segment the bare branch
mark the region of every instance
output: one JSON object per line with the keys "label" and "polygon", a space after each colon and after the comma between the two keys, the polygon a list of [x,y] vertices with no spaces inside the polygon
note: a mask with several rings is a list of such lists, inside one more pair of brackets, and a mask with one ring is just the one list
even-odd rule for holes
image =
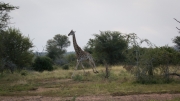
{"label": "bare branch", "polygon": [[176,20],[179,24],[180,22],[179,20],[178,22],[178,20],[174,18],[174,20]]}
{"label": "bare branch", "polygon": [[180,30],[177,26],[176,28],[180,31]]}
{"label": "bare branch", "polygon": [[[178,22],[178,20],[174,18],[174,20],[176,20],[179,24],[180,22],[179,20]],[[175,27],[179,30],[179,34],[180,33],[180,29],[177,27]]]}

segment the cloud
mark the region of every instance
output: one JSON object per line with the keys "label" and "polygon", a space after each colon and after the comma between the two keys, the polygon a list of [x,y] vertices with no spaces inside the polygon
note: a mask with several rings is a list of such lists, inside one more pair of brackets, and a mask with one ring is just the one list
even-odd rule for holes
{"label": "cloud", "polygon": [[[72,1],[68,0],[37,0],[7,0],[4,2],[8,2],[11,4],[16,6],[20,6],[20,8],[9,13],[14,18],[10,21],[15,23],[12,26],[19,28],[24,35],[29,35],[31,39],[35,38],[33,42],[36,47],[40,50],[42,50],[42,46],[46,45],[47,40],[51,39],[57,34],[63,34],[67,35],[71,29],[75,30],[77,35],[76,34],[77,41],[80,47],[84,47],[90,38],[92,38],[94,33],[98,34],[100,29],[102,31],[111,30],[111,31],[115,30],[119,31],[123,33],[135,33],[141,38],[146,38],[159,46],[167,44],[173,45],[171,39],[178,34],[177,29],[176,31],[175,27],[180,25],[172,19],[175,18],[180,19],[179,7],[180,1],[176,0],[168,1],[170,0],[129,0],[125,1],[117,0],[76,0]],[[68,49],[68,51],[74,51],[72,44]],[[73,41],[69,36],[71,42]]]}

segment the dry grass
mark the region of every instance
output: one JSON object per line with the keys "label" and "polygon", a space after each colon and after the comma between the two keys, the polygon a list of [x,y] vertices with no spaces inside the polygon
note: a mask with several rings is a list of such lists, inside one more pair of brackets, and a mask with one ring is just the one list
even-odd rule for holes
{"label": "dry grass", "polygon": [[[14,95],[18,96],[31,95],[55,96],[60,96],[64,97],[69,96],[77,96],[98,95],[110,95],[114,96],[123,95],[139,94],[148,93],[146,94],[153,93],[180,93],[180,84],[178,83],[162,84],[152,84],[146,85],[135,83],[134,82],[134,76],[132,75],[128,72],[121,66],[112,66],[110,69],[110,77],[107,79],[104,78],[105,68],[103,67],[99,67],[96,69],[100,72],[97,74],[93,73],[91,68],[85,70],[87,74],[84,74],[83,70],[79,70],[75,71],[71,69],[72,70],[66,70],[58,69],[50,72],[48,71],[41,72],[29,71],[25,71],[27,75],[21,75],[21,73],[7,74],[1,75],[0,78],[1,82],[0,83],[0,95]],[[76,76],[71,79],[71,76],[74,71]]]}
{"label": "dry grass", "polygon": [[16,81],[12,83],[11,82],[11,86],[20,85],[24,85],[28,84],[27,80],[23,79],[21,80]]}

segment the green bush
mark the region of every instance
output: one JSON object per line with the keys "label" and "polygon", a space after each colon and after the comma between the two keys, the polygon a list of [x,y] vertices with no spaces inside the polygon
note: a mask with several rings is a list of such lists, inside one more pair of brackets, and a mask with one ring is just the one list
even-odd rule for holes
{"label": "green bush", "polygon": [[26,70],[22,70],[21,72],[21,76],[25,76],[29,74],[28,73]]}
{"label": "green bush", "polygon": [[61,67],[65,70],[69,70],[69,66],[68,65],[64,65]]}
{"label": "green bush", "polygon": [[35,61],[34,59],[34,65],[33,63],[34,70],[39,71],[41,72],[45,70],[52,71],[53,69],[53,64],[52,60],[48,57],[44,56],[45,57],[36,57]]}

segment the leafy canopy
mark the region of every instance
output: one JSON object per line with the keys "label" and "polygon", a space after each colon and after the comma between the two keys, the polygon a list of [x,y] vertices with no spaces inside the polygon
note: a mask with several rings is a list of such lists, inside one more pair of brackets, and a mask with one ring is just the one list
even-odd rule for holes
{"label": "leafy canopy", "polygon": [[122,34],[122,33],[115,31],[100,31],[100,34],[94,34],[95,39],[90,39],[86,47],[85,46],[85,50],[92,52],[94,56],[95,56],[97,60],[103,62],[107,62],[109,64],[116,64],[120,62],[124,61],[125,56],[122,54],[123,50],[125,50],[126,49],[128,45],[127,42]]}
{"label": "leafy canopy", "polygon": [[47,56],[54,60],[61,57],[63,53],[64,54],[66,51],[66,49],[69,45],[70,47],[70,42],[67,36],[66,35],[62,35],[58,34],[54,36],[53,39],[48,40],[47,42],[46,49],[48,53]]}
{"label": "leafy canopy", "polygon": [[4,3],[0,1],[0,32],[6,28],[9,23],[8,21],[9,21],[11,17],[10,17],[8,13],[13,10],[20,8],[15,6],[8,4],[10,3]]}
{"label": "leafy canopy", "polygon": [[11,61],[20,67],[21,67],[25,66],[30,65],[31,62],[33,57],[32,50],[29,50],[33,47],[33,43],[31,42],[29,37],[27,37],[23,36],[21,32],[17,29],[13,28],[8,28],[7,30],[0,34],[0,39],[2,39],[3,43],[3,53],[1,53],[3,58],[7,59],[5,60],[9,60]]}

